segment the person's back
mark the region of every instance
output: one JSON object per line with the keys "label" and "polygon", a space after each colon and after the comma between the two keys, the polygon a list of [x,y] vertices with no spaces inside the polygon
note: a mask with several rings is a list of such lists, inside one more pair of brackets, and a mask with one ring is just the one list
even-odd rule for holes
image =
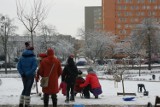
{"label": "person's back", "polygon": [[29,49],[25,49],[22,54],[22,56],[21,56],[17,65],[17,69],[19,73],[21,76],[23,84],[23,88],[20,98],[19,107],[23,107],[24,104],[26,106],[24,107],[29,107],[30,105],[30,100],[31,88],[33,84],[36,71],[37,65],[37,61],[32,48],[32,50],[30,50],[30,47]]}
{"label": "person's back", "polygon": [[23,75],[28,76],[34,76],[35,74],[35,73],[37,66],[37,62],[34,54],[32,50],[24,50],[23,54],[22,52],[22,57],[20,59],[18,63],[17,68],[20,74],[23,76]]}
{"label": "person's back", "polygon": [[[43,59],[42,60],[40,63],[39,74],[41,77],[48,77],[49,75],[49,79],[48,85],[47,87],[43,87],[42,90],[44,94],[44,106],[47,107],[48,107],[49,99],[49,95],[51,95],[53,104],[54,107],[57,107],[57,95],[56,95],[59,91],[58,83],[58,79],[62,73],[61,63],[60,62],[54,55],[54,51],[52,49],[48,49],[47,52],[47,57],[46,57]],[[51,72],[50,77],[49,74],[50,72]],[[52,66],[53,68],[51,71]]]}
{"label": "person's back", "polygon": [[[67,86],[67,89],[66,100],[64,101],[69,102],[69,100],[72,101],[76,100],[74,98],[74,87],[77,75],[78,75],[78,71],[77,67],[74,62],[73,59],[73,57],[69,56],[67,61],[67,65],[64,67],[62,75],[62,81],[66,82]],[[70,95],[69,94],[71,94],[71,98]],[[70,100],[69,98],[70,96]]]}

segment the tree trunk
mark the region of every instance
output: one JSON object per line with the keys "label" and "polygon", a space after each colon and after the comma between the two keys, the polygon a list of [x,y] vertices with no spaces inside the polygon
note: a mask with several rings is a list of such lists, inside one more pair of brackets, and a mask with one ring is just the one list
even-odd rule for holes
{"label": "tree trunk", "polygon": [[148,34],[148,70],[151,70],[151,41],[150,34]]}

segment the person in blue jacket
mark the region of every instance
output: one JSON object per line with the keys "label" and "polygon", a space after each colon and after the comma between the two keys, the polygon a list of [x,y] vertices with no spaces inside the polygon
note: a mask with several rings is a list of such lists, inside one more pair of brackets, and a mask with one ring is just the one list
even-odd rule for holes
{"label": "person in blue jacket", "polygon": [[21,57],[20,58],[18,63],[17,68],[18,71],[21,76],[23,84],[23,89],[21,94],[20,97],[19,107],[29,107],[30,105],[30,98],[31,90],[34,80],[36,72],[37,66],[37,61],[33,51],[33,48],[29,49],[31,48],[26,48],[23,52]]}

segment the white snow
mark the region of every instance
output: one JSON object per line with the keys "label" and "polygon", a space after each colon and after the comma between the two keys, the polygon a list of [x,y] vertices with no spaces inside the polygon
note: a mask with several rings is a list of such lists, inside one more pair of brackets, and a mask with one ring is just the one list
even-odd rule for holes
{"label": "white snow", "polygon": [[[125,85],[125,92],[130,93],[136,93],[135,99],[132,101],[124,101],[123,98],[126,97],[131,97],[129,96],[117,96],[117,92],[122,92],[122,83],[120,82],[118,83],[118,87],[115,86],[114,81],[110,80],[102,79],[100,79],[100,84],[101,82],[103,92],[99,97],[99,99],[94,99],[94,97],[91,93],[91,99],[85,99],[80,97],[80,94],[78,94],[75,98],[75,102],[69,102],[72,104],[98,104],[121,105],[147,105],[148,102],[151,102],[153,105],[155,102],[155,97],[160,95],[159,89],[160,89],[159,73],[156,74],[156,80],[148,80],[152,78],[152,75],[143,75],[139,77],[139,76],[133,77],[136,78],[143,78],[147,80],[148,81],[135,81],[136,79],[134,81],[126,80],[124,81]],[[19,76],[15,76],[16,74],[12,75],[16,78],[12,78],[9,75],[6,79],[6,76],[1,74],[0,77],[1,75],[0,95],[0,105],[4,105],[6,104],[13,105],[11,104],[15,105],[19,103],[19,97],[21,93],[23,87],[22,83],[21,78],[17,78]],[[149,91],[149,95],[148,96],[144,96],[143,93],[138,93],[137,90],[137,84],[138,84],[141,83],[145,85],[147,91]],[[43,101],[41,99],[37,94],[33,94],[32,96],[31,94],[31,104],[42,105],[43,103]],[[57,95],[58,95],[58,104],[67,104],[63,101],[65,101],[65,96],[62,95],[60,91]],[[35,83],[33,86],[32,93],[34,93],[36,92]],[[41,87],[39,87],[39,91],[41,92]],[[52,103],[50,99],[50,104]],[[60,79],[59,82],[60,84]]]}

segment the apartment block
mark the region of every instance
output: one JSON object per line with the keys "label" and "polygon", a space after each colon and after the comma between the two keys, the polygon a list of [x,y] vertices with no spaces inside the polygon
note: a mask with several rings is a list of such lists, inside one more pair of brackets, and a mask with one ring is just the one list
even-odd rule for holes
{"label": "apartment block", "polygon": [[121,40],[125,38],[126,36],[130,35],[131,31],[135,28],[136,25],[141,23],[144,19],[149,18],[153,18],[157,21],[160,22],[160,0],[102,0],[102,16],[103,30],[108,32],[112,32],[114,34],[118,35],[118,39]]}
{"label": "apartment block", "polygon": [[96,30],[102,30],[102,12],[101,8],[102,10],[101,6],[88,6],[90,7],[85,7],[85,31]]}

